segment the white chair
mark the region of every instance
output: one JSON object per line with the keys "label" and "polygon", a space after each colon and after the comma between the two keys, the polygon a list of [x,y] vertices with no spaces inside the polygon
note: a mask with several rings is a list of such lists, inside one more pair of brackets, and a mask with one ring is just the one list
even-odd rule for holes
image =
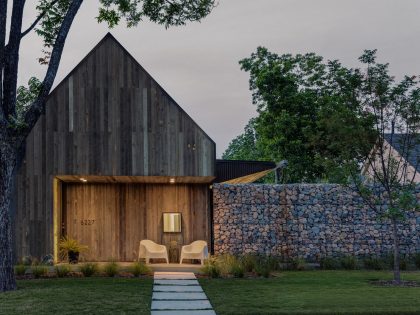
{"label": "white chair", "polygon": [[188,245],[183,246],[181,252],[180,264],[182,264],[183,259],[196,259],[201,260],[201,264],[203,265],[204,264],[204,260],[208,258],[208,251],[207,242],[198,240],[200,241],[195,241]]}
{"label": "white chair", "polygon": [[143,257],[148,265],[150,259],[157,258],[166,259],[166,261],[169,265],[168,255],[166,246],[162,245],[160,245],[150,240],[142,240],[141,242],[140,240],[138,260],[139,259],[140,261]]}

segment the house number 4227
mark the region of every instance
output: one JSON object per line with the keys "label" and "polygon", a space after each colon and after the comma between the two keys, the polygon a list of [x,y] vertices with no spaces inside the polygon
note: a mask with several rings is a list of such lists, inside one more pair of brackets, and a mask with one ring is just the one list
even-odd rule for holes
{"label": "house number 4227", "polygon": [[81,225],[85,225],[89,226],[94,224],[95,220],[93,219],[84,219],[86,220],[81,220]]}

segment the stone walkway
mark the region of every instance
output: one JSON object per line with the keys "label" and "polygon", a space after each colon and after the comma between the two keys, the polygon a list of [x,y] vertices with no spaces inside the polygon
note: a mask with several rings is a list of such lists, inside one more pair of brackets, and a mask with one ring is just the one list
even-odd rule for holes
{"label": "stone walkway", "polygon": [[151,310],[151,315],[216,315],[211,305],[196,278],[193,272],[154,272],[154,283]]}

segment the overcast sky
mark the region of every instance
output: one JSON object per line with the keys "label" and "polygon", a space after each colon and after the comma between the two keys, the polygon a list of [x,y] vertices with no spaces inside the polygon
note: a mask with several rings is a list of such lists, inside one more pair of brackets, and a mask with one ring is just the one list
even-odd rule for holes
{"label": "overcast sky", "polygon": [[[110,31],[145,68],[213,139],[217,145],[217,155],[221,156],[230,141],[241,133],[248,120],[256,114],[248,86],[248,74],[240,70],[238,61],[250,55],[259,46],[264,46],[277,53],[298,53],[315,52],[329,59],[340,59],[346,66],[356,66],[358,57],[364,49],[378,49],[380,61],[389,62],[391,70],[397,77],[407,74],[420,74],[420,0],[220,0],[217,8],[201,23],[192,23],[187,26],[169,29],[146,22],[140,23],[137,28],[127,29],[122,26]],[[55,85],[83,58],[108,31],[106,25],[98,24],[94,18],[97,14],[98,0],[86,0],[81,9],[70,32]],[[32,76],[42,77],[45,68],[38,65],[36,60],[42,47],[39,38],[34,35],[26,37],[22,46],[19,82],[24,83]],[[36,0],[30,0],[27,6],[24,28],[35,17],[30,5]]]}

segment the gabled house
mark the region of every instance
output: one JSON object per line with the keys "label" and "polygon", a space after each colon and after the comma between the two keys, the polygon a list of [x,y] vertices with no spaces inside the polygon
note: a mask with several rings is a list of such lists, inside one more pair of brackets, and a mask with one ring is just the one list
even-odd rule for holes
{"label": "gabled house", "polygon": [[[85,258],[92,261],[105,261],[113,259],[121,261],[131,261],[136,260],[139,240],[148,239],[167,245],[173,240],[180,246],[198,239],[211,242],[211,192],[209,188],[215,177],[215,143],[167,93],[112,35],[108,34],[96,46],[66,77],[50,94],[45,111],[27,139],[23,163],[18,173],[13,208],[16,258],[28,255],[39,257],[51,253],[58,259],[58,241],[63,235],[67,235],[88,246]],[[181,215],[181,233],[163,232],[163,213],[176,213]]]}
{"label": "gabled house", "polygon": [[[420,134],[409,136],[406,134],[397,134],[384,134],[383,146],[385,161],[386,165],[391,160],[398,164],[398,171],[395,173],[398,180],[407,182],[420,183]],[[369,159],[375,163],[366,162],[363,169],[363,175],[372,176],[374,167],[375,167],[381,172],[382,166],[378,157]],[[379,149],[378,143],[372,150],[371,157],[376,154]]]}

